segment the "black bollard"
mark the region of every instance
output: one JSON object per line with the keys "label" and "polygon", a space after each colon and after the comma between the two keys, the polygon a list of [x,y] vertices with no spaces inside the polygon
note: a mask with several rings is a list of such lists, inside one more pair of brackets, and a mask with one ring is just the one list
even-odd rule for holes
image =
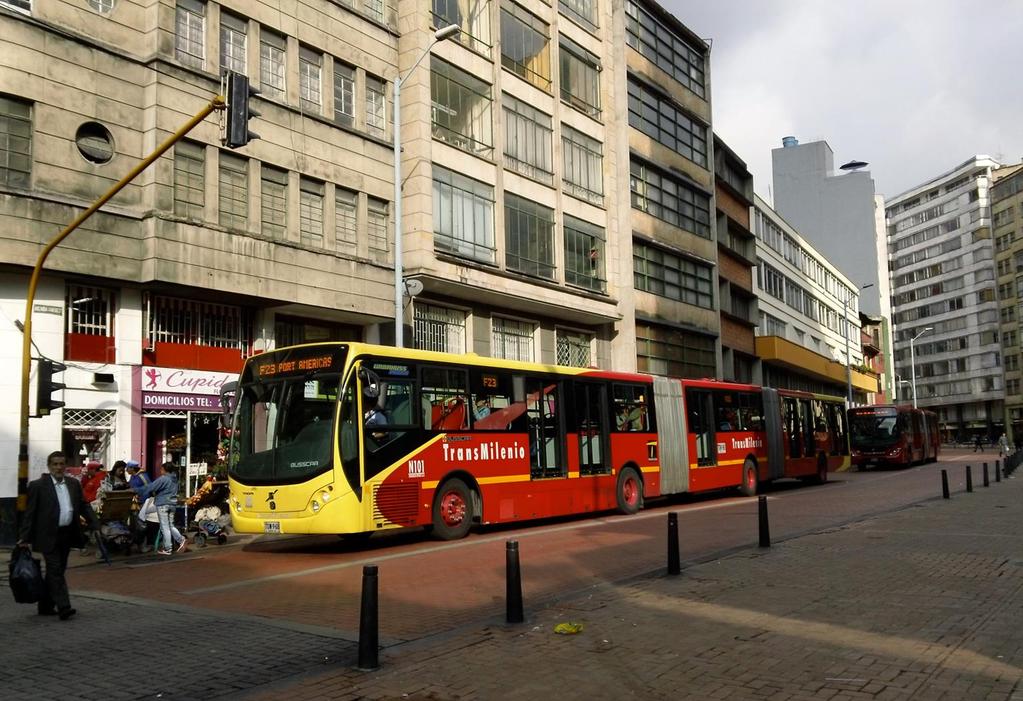
{"label": "black bollard", "polygon": [[972,473],[972,466],[968,465],[966,467],[966,492],[971,493],[973,492]]}
{"label": "black bollard", "polygon": [[520,623],[524,622],[519,553],[517,541],[506,541],[506,623]]}
{"label": "black bollard", "polygon": [[668,517],[668,575],[679,575],[681,571],[680,562],[678,527],[677,512],[669,512]]}
{"label": "black bollard", "polygon": [[1001,461],[996,459],[995,464],[995,479],[996,483],[1001,481]]}
{"label": "black bollard", "polygon": [[984,461],[982,469],[982,482],[984,487],[989,487],[990,485],[989,480],[988,463]]}
{"label": "black bollard", "polygon": [[941,470],[942,494],[944,499],[949,499],[950,497],[948,478],[947,472],[946,468]]}
{"label": "black bollard", "polygon": [[379,668],[378,655],[378,571],[377,565],[366,565],[363,569],[362,594],[361,603],[358,656],[358,668],[362,670],[373,670]]}
{"label": "black bollard", "polygon": [[768,513],[766,496],[762,495],[758,497],[759,544],[759,547],[766,548],[771,547],[771,541],[769,527]]}

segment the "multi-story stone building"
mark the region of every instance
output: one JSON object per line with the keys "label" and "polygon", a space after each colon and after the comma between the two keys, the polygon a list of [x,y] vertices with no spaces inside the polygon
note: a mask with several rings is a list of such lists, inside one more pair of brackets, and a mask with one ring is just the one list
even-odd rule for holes
{"label": "multi-story stone building", "polygon": [[[32,321],[37,353],[66,363],[64,409],[30,423],[30,477],[40,473],[46,453],[60,447],[77,459],[140,459],[151,469],[167,459],[192,462],[218,459],[217,388],[252,353],[295,342],[354,339],[392,344],[396,313],[394,268],[393,83],[401,77],[402,257],[405,278],[422,282],[422,293],[402,301],[406,343],[427,349],[682,375],[715,376],[720,366],[708,46],[654,2],[626,0],[624,6],[595,0],[451,0],[429,3],[376,0],[311,0],[298,4],[194,0],[51,2],[0,0],[0,222],[0,291],[1,390],[17,397],[21,336],[13,321],[23,316],[28,274],[46,242],[219,93],[224,70],[244,73],[258,90],[252,127],[262,137],[237,151],[222,148],[219,118],[204,120],[53,252],[43,271]],[[17,490],[17,406],[0,410],[0,501],[9,505]],[[453,23],[461,28],[456,38],[433,44],[435,31]]]}
{"label": "multi-story stone building", "polygon": [[851,391],[854,404],[862,404],[879,391],[878,376],[865,367],[859,313],[859,289],[762,199],[755,195],[754,222],[757,262],[757,291],[760,321],[756,340],[757,366],[753,381],[769,386],[845,396]]}
{"label": "multi-story stone building", "polygon": [[886,213],[895,334],[896,374],[911,381],[915,370],[917,405],[937,411],[946,438],[997,437],[1002,430],[1004,389],[999,336],[999,312],[989,200],[992,172],[999,164],[987,156],[975,156],[947,172],[888,200]]}
{"label": "multi-story stone building", "polygon": [[716,135],[714,139],[718,257],[718,279],[721,321],[722,379],[751,383],[756,364],[755,333],[759,320],[759,315],[753,280],[753,272],[756,266],[756,241],[750,227],[750,215],[753,205],[753,179],[744,162]]}
{"label": "multi-story stone building", "polygon": [[1001,350],[1005,381],[1005,412],[1004,425],[1007,436],[1014,445],[1023,439],[1023,394],[1021,388],[1023,373],[1020,362],[1021,312],[1020,303],[1023,299],[1023,216],[1023,165],[1017,164],[993,171],[994,182],[991,187],[991,222],[995,248],[996,278],[998,293]]}

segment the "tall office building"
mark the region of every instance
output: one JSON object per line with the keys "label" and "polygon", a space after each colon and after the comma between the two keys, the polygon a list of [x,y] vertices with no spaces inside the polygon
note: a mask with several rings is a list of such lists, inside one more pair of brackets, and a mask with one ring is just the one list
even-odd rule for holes
{"label": "tall office building", "polygon": [[[835,171],[833,151],[825,140],[801,144],[793,137],[784,137],[782,148],[772,149],[773,189],[773,207],[797,231],[813,243],[814,247],[831,261],[841,261],[842,269],[862,292],[860,299],[861,310],[868,315],[882,317],[882,330],[887,331],[891,315],[884,228],[884,201],[876,194],[873,179],[862,162],[850,162]],[[892,365],[891,345],[888,333],[882,333],[882,353],[886,370],[881,377],[883,391],[889,396],[896,390],[890,369]]]}
{"label": "tall office building", "polygon": [[943,174],[888,200],[886,213],[895,331],[895,369],[900,378],[912,384],[914,372],[918,406],[936,410],[946,438],[996,437],[1002,431],[1004,390],[999,337],[999,314],[989,198],[993,173],[999,164],[987,156],[975,156]]}
{"label": "tall office building", "polygon": [[1023,165],[1018,164],[995,170],[993,174],[994,181],[991,188],[991,222],[995,248],[995,261],[997,277],[1001,351],[1005,380],[1005,430],[1011,442],[1018,444],[1023,438],[1023,372],[1020,361],[1021,320],[1022,318],[1020,304],[1023,300],[1023,211]]}

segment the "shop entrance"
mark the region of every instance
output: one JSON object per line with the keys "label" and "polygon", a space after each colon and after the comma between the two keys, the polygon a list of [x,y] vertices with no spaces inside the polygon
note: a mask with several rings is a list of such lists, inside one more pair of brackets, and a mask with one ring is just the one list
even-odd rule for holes
{"label": "shop entrance", "polygon": [[205,462],[211,468],[218,463],[218,450],[219,436],[218,413],[188,412],[183,414],[156,416],[147,416],[145,428],[145,465],[150,475],[154,477],[160,474],[159,466],[168,460],[183,467],[190,463]]}

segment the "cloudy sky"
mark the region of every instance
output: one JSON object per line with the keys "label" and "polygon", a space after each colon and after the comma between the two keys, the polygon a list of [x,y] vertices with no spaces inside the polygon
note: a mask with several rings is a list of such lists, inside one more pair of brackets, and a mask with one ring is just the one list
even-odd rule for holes
{"label": "cloudy sky", "polygon": [[943,173],[976,154],[990,155],[1007,163],[1023,158],[1023,1],[992,0],[982,3],[954,0],[661,0],[662,4],[701,37],[712,40],[712,90],[714,129],[747,163],[753,173],[757,193],[770,200],[771,149],[781,146],[781,137],[793,134],[803,143],[823,138],[834,150],[836,167],[851,160],[868,161],[878,192],[890,197]]}

